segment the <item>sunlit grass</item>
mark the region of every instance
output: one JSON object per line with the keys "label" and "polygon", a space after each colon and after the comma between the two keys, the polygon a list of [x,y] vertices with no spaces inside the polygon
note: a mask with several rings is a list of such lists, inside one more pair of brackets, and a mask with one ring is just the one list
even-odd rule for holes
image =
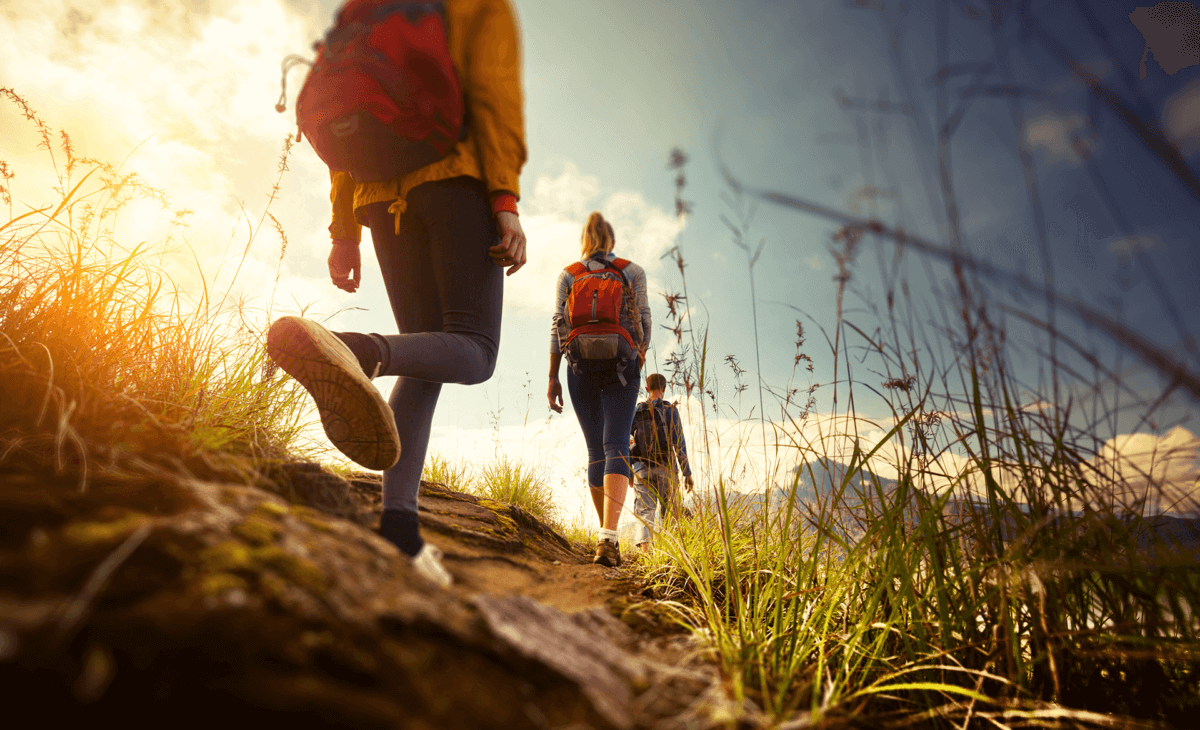
{"label": "sunlit grass", "polygon": [[481,468],[473,490],[476,495],[508,504],[517,505],[546,522],[555,523],[558,517],[557,501],[554,493],[536,467],[520,460],[502,455]]}
{"label": "sunlit grass", "polygon": [[[89,471],[126,468],[133,461],[193,472],[229,469],[252,472],[259,461],[283,458],[297,445],[305,419],[305,403],[300,393],[267,365],[261,332],[266,320],[229,300],[211,301],[207,288],[193,295],[180,291],[162,265],[163,255],[180,246],[172,237],[183,221],[176,215],[163,242],[131,244],[117,239],[118,214],[134,199],[150,199],[166,205],[166,197],[124,167],[77,156],[65,131],[56,142],[48,128],[18,95],[0,89],[38,131],[48,167],[55,173],[52,204],[13,213],[0,228],[0,399],[5,403],[6,425],[0,436],[0,451],[6,460],[28,459],[79,474],[84,487]],[[10,190],[3,191],[11,210]]]}
{"label": "sunlit grass", "polygon": [[422,480],[439,484],[456,491],[468,493],[474,493],[476,483],[475,468],[463,459],[454,460],[436,453],[432,453],[427,456],[423,467]]}

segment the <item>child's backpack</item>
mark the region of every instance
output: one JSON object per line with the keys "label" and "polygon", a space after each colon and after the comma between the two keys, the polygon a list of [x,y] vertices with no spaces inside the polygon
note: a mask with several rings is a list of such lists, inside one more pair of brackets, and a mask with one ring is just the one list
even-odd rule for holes
{"label": "child's backpack", "polygon": [[[443,3],[414,0],[348,0],[338,12],[334,26],[316,47],[317,56],[297,99],[296,110],[300,136],[307,136],[319,156],[334,171],[347,171],[359,182],[393,179],[445,157],[465,132],[463,93],[449,52],[447,15]],[[288,57],[284,65],[285,84],[288,65],[295,57]],[[283,112],[283,96],[276,110]]]}
{"label": "child's backpack", "polygon": [[638,404],[633,421],[632,430],[634,445],[630,452],[631,457],[648,463],[654,466],[667,466],[671,464],[671,444],[667,430],[667,424],[670,417],[669,410],[674,407],[666,401],[660,401],[660,405],[657,409],[650,400]]}
{"label": "child's backpack", "polygon": [[566,303],[566,316],[570,330],[563,342],[563,351],[573,371],[578,375],[588,372],[615,371],[622,385],[627,385],[623,370],[636,358],[638,346],[630,332],[621,322],[623,312],[629,320],[634,297],[624,272],[630,261],[618,258],[606,263],[604,268],[592,270],[583,262],[576,262],[565,268],[574,278]]}

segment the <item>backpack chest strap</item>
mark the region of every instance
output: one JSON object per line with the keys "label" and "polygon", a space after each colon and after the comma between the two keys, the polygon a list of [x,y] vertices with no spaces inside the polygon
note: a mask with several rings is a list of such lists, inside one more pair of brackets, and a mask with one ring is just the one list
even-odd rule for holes
{"label": "backpack chest strap", "polygon": [[631,263],[628,259],[616,258],[610,262],[606,262],[604,268],[598,269],[592,269],[587,266],[586,262],[581,261],[577,261],[565,267],[565,271],[576,278],[589,273],[600,273],[606,271],[614,271],[621,275],[622,279],[625,280],[624,269]]}

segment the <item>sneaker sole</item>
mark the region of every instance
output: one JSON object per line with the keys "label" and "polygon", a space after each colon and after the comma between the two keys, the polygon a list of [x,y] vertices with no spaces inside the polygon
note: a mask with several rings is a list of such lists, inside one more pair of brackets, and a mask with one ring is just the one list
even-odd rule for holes
{"label": "sneaker sole", "polygon": [[272,359],[307,390],[315,402],[327,437],[347,457],[368,469],[383,470],[395,464],[399,459],[401,448],[391,410],[340,339],[321,326],[298,317],[284,317],[272,324],[267,337],[267,352]]}

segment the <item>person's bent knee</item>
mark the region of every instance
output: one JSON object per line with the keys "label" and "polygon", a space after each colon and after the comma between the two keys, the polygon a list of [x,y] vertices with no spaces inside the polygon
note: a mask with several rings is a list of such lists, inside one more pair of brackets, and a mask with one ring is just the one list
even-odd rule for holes
{"label": "person's bent knee", "polygon": [[483,383],[490,379],[494,373],[497,357],[492,353],[481,357],[470,367],[459,382],[464,385],[474,385]]}

